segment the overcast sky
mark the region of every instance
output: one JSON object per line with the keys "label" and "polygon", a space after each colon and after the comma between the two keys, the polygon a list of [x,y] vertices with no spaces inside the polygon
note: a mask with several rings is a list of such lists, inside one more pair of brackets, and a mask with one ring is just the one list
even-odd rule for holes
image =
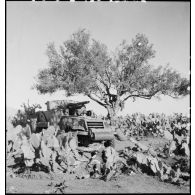
{"label": "overcast sky", "polygon": [[[46,50],[48,42],[54,42],[57,46],[69,38],[72,33],[83,27],[89,30],[93,38],[98,40],[107,45],[110,51],[114,51],[121,41],[125,39],[129,42],[138,33],[144,33],[154,45],[154,49],[157,51],[155,59],[150,62],[154,65],[165,65],[168,63],[185,77],[189,77],[190,39],[190,2],[151,2],[143,3],[139,2],[105,3],[93,3],[79,2],[75,3],[65,2],[7,2],[7,41],[7,62],[6,66],[7,70],[7,83],[6,87],[7,91],[6,98],[8,107],[19,108],[21,104],[29,99],[30,103],[40,103],[45,110],[44,103],[48,100],[61,99],[65,99],[64,93],[60,92],[52,95],[39,95],[37,91],[30,89],[35,82],[34,78],[40,69],[48,66],[48,59],[46,55]],[[182,112],[187,113],[189,109],[189,96],[179,100],[175,100],[164,96],[161,101],[155,100],[139,100],[132,102],[131,100],[127,101],[123,114],[135,112],[139,111],[144,113],[155,112],[163,112],[167,113],[178,112]],[[106,114],[106,111],[95,103],[93,102],[87,107],[93,109],[99,114]],[[86,97],[80,97],[79,100],[86,100]],[[78,100],[78,96],[73,98]]]}

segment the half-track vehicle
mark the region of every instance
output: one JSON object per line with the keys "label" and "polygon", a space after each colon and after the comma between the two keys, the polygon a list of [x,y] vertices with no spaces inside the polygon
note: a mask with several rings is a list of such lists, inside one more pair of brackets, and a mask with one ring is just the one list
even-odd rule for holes
{"label": "half-track vehicle", "polygon": [[55,101],[50,101],[46,102],[47,107],[47,111],[41,111],[37,112],[36,128],[36,132],[40,132],[43,129],[47,129],[51,125],[57,124],[59,128],[59,133],[64,132],[66,133],[71,131],[77,134],[78,141],[78,145],[85,146],[95,142],[106,142],[110,145],[114,147],[115,133],[112,128],[105,124],[105,121],[94,116],[93,112],[89,110],[87,111],[85,105],[89,103],[89,101],[78,102],[62,100]]}

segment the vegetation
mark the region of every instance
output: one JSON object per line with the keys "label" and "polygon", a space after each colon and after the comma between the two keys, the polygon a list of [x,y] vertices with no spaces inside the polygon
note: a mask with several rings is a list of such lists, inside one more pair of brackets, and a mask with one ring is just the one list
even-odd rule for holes
{"label": "vegetation", "polygon": [[47,55],[49,59],[49,64],[48,68],[43,69],[38,73],[36,83],[34,87],[42,94],[49,93],[53,93],[58,90],[65,90],[67,97],[76,94],[83,94],[85,95],[107,109],[109,118],[111,119],[115,117],[118,111],[123,109],[125,101],[132,97],[133,101],[137,98],[151,99],[153,97],[158,97],[161,95],[167,95],[176,98],[189,94],[188,88],[190,84],[189,80],[181,77],[179,73],[168,66],[162,67],[163,66],[154,67],[148,62],[155,57],[155,51],[146,36],[142,34],[137,34],[135,38],[129,43],[125,41],[122,42],[113,54],[110,54],[106,46],[100,42],[91,38],[90,34],[86,29],[81,29],[76,32],[57,49],[53,43],[49,44],[47,50]]}
{"label": "vegetation", "polygon": [[40,110],[41,106],[38,104],[34,104],[31,106],[29,105],[29,101],[27,104],[24,103],[20,106],[24,109],[19,109],[16,114],[11,121],[12,124],[15,128],[18,125],[22,125],[20,126],[25,127],[27,123],[28,125],[29,123],[31,118],[35,117],[35,112],[38,107]]}

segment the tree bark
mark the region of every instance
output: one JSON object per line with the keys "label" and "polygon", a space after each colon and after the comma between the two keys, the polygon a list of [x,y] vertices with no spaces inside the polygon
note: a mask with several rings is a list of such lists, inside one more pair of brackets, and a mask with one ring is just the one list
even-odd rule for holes
{"label": "tree bark", "polygon": [[110,125],[115,125],[115,120],[117,116],[118,111],[121,109],[120,105],[119,104],[115,104],[115,106],[113,106],[107,105],[106,108],[108,112],[107,117],[110,121]]}

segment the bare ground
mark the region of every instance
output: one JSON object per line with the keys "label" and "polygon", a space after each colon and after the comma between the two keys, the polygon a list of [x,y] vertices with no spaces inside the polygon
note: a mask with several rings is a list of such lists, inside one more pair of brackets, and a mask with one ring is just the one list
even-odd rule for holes
{"label": "bare ground", "polygon": [[[65,193],[189,193],[189,187],[183,186],[182,187],[158,181],[157,179],[150,176],[144,175],[136,175],[128,176],[120,175],[116,180],[112,180],[107,182],[98,179],[94,179],[76,180],[66,182],[67,188],[65,189]],[[7,192],[9,192],[10,187],[13,186],[17,193],[45,193],[52,188],[47,185],[52,181],[48,179],[35,179],[13,178],[7,178]]]}

